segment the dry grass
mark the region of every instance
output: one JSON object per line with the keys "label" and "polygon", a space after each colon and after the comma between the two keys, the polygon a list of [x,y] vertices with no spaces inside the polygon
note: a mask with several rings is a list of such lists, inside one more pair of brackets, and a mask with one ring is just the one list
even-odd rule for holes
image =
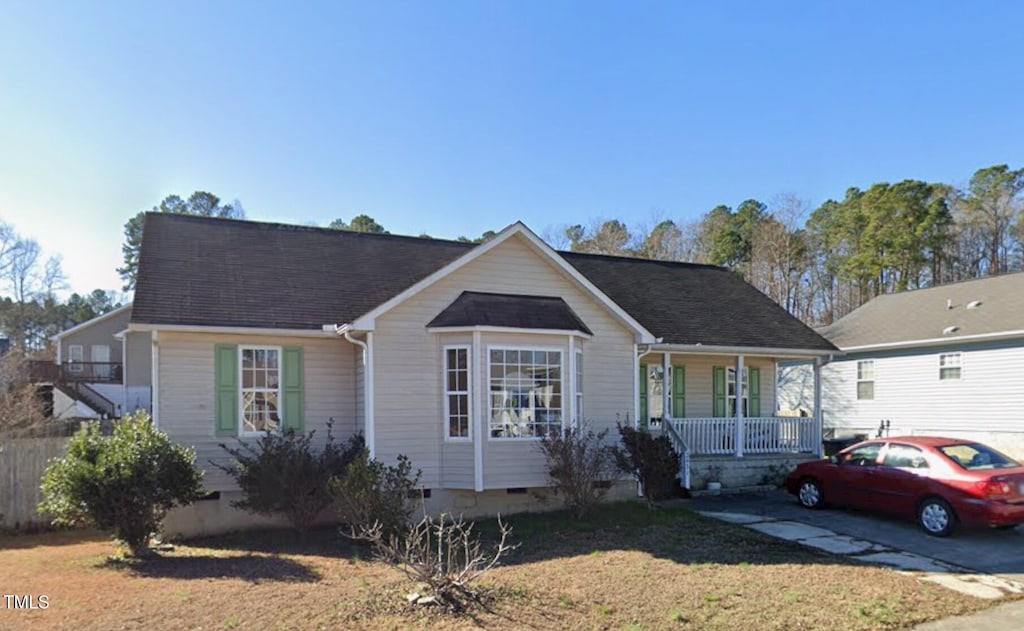
{"label": "dry grass", "polygon": [[185,629],[406,629],[764,629],[899,629],[928,620],[977,610],[993,604],[922,583],[915,578],[810,550],[735,526],[709,521],[682,509],[645,510],[641,505],[611,505],[591,521],[570,523],[564,515],[515,516],[509,520],[523,544],[507,564],[486,576],[486,600],[461,617],[446,617],[429,609],[409,609],[402,596],[413,587],[394,569],[371,560],[367,552],[348,543],[328,529],[300,538],[290,532],[245,533],[188,542],[155,559],[139,562],[110,561],[111,542],[89,533],[53,533],[0,539],[0,580],[4,593],[47,595],[51,606],[44,611],[5,610],[0,600],[0,628],[134,629],[139,628]]}

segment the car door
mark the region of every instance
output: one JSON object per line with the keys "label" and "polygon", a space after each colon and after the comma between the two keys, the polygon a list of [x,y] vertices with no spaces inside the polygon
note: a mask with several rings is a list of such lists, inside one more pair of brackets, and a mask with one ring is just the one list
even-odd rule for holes
{"label": "car door", "polygon": [[878,468],[878,458],[884,443],[880,441],[872,441],[855,446],[838,454],[834,476],[834,483],[831,491],[826,489],[826,494],[830,502],[837,504],[858,508],[866,508],[870,507],[872,500],[870,492],[869,474]]}
{"label": "car door", "polygon": [[929,465],[923,450],[911,445],[899,443],[889,443],[883,453],[880,466],[875,467],[868,473],[866,483],[867,498],[872,509],[896,515],[912,516],[916,508],[916,499],[920,497],[928,479]]}

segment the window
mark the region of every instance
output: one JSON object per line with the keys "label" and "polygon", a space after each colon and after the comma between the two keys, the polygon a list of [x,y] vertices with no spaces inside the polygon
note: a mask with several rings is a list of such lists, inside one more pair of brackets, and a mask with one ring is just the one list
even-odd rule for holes
{"label": "window", "polygon": [[874,400],[874,364],[873,360],[857,361],[857,400]]}
{"label": "window", "polygon": [[905,469],[927,469],[928,465],[927,461],[922,450],[913,446],[895,443],[891,443],[888,448],[883,463],[885,466]]}
{"label": "window", "polygon": [[279,411],[281,377],[279,348],[257,347],[240,347],[241,395],[241,434],[250,434],[268,431],[279,431],[281,427]]}
{"label": "window", "polygon": [[69,371],[77,373],[83,371],[84,350],[82,345],[70,345],[68,348],[68,355]]}
{"label": "window", "polygon": [[447,427],[446,436],[453,439],[470,438],[470,380],[469,351],[468,347],[462,347],[451,346],[445,348],[444,374],[445,382],[445,416]]}
{"label": "window", "polygon": [[851,451],[843,452],[839,457],[839,462],[844,465],[865,466],[875,466],[883,443],[869,443],[862,445]]}
{"label": "window", "polygon": [[[727,400],[728,412],[730,416],[736,416],[736,399],[737,395],[736,382],[736,368],[727,368]],[[749,399],[749,368],[745,367],[743,371],[741,397],[744,417],[748,415]]]}
{"label": "window", "polygon": [[962,357],[961,353],[949,353],[947,354],[940,354],[939,359],[939,379],[944,381],[947,380],[961,380]]}
{"label": "window", "polygon": [[980,443],[962,443],[943,446],[938,447],[942,453],[963,468],[969,470],[975,470],[1013,468],[1021,466],[1018,462],[996,450]]}
{"label": "window", "polygon": [[497,438],[508,438],[543,437],[553,430],[560,431],[563,419],[562,404],[562,351],[509,348],[491,348],[488,353],[489,365],[489,419],[491,436]]}
{"label": "window", "polygon": [[575,411],[574,426],[580,428],[585,418],[584,414],[583,399],[583,355],[581,350],[575,350],[575,380],[574,384],[575,406]]}

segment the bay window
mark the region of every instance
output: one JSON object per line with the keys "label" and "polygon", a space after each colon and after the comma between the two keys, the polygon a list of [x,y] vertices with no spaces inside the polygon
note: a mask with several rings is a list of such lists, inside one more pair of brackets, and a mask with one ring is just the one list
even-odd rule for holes
{"label": "bay window", "polygon": [[470,410],[470,368],[469,359],[470,349],[466,346],[450,346],[445,348],[444,354],[445,406],[446,436],[450,439],[466,439],[470,438],[471,415]]}
{"label": "bay window", "polygon": [[491,438],[540,438],[554,431],[561,431],[563,418],[562,354],[560,350],[491,347],[488,351],[489,429]]}

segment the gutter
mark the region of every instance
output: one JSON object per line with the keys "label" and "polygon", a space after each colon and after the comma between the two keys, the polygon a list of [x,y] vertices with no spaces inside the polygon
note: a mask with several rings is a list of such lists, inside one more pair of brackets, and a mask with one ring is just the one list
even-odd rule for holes
{"label": "gutter", "polygon": [[730,355],[762,356],[771,357],[804,357],[808,358],[832,356],[836,354],[843,354],[844,350],[834,349],[799,349],[776,347],[757,347],[741,346],[707,345],[697,344],[656,344],[649,346],[652,351],[666,351],[693,354],[719,355],[723,354]]}
{"label": "gutter", "polygon": [[1019,338],[1024,338],[1024,330],[1013,330],[1000,332],[949,337],[935,338],[853,346],[841,348],[843,353],[850,353],[877,350],[897,349],[908,348],[951,345],[963,342],[977,342],[1005,340]]}
{"label": "gutter", "polygon": [[364,368],[364,440],[371,459],[375,457],[374,379],[373,344],[373,332],[366,331],[366,341],[358,340],[351,335],[355,330],[350,322],[345,324],[323,325],[322,330],[327,333],[343,338],[350,343],[361,348]]}

